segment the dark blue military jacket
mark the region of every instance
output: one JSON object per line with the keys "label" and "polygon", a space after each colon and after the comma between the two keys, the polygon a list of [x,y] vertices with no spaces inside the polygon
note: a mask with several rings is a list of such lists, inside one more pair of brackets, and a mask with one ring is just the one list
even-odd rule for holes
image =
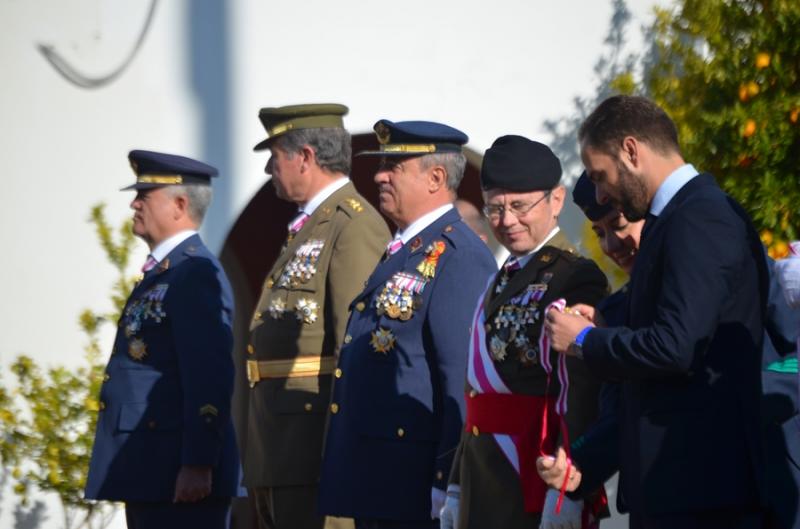
{"label": "dark blue military jacket", "polygon": [[[775,274],[771,274],[771,279],[762,364],[762,381],[763,389],[762,412],[767,480],[767,528],[800,529],[800,503],[798,499],[800,487],[800,420],[798,413],[797,339],[800,328],[800,310],[789,308]],[[771,273],[774,261],[769,261]]]}
{"label": "dark blue military jacket", "polygon": [[[762,246],[745,212],[720,190],[710,174],[701,174],[687,183],[645,229],[631,279],[625,327],[592,329],[583,344],[584,359],[594,372],[610,380],[621,380],[620,447],[620,490],[630,511],[648,516],[730,509],[757,509],[764,499],[765,486],[761,428],[761,352],[769,280]],[[697,475],[688,479],[687,468]]]}
{"label": "dark blue military jacket", "polygon": [[[430,520],[432,486],[444,490],[463,424],[465,375],[471,322],[477,299],[498,267],[487,247],[461,220],[454,208],[443,215],[395,254],[378,264],[362,292],[355,298],[335,377],[319,494],[319,509],[324,514],[370,519],[399,520]],[[392,317],[391,284],[407,284],[414,291],[412,316]],[[436,261],[432,277],[425,278],[420,269],[429,269]]]}
{"label": "dark blue military jacket", "polygon": [[228,497],[237,495],[240,469],[230,410],[234,373],[231,353],[232,341],[233,300],[230,285],[218,261],[206,248],[198,236],[193,235],[181,243],[134,288],[123,311],[100,395],[100,407],[95,440],[85,492],[86,498],[122,501],[172,501],[177,473],[182,465],[213,466],[212,496]]}

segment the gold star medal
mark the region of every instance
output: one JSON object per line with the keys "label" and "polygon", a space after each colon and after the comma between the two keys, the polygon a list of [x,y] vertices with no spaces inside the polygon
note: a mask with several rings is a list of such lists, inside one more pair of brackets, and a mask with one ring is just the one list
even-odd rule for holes
{"label": "gold star medal", "polygon": [[146,345],[144,341],[138,338],[135,338],[129,342],[129,347],[128,351],[130,356],[135,360],[140,361],[147,355]]}
{"label": "gold star medal", "polygon": [[380,328],[372,332],[370,343],[374,350],[379,353],[386,354],[394,347],[395,342],[395,338],[390,330],[381,328]]}
{"label": "gold star medal", "polygon": [[295,308],[297,319],[302,321],[307,324],[312,324],[316,322],[318,317],[318,302],[304,298],[297,301]]}

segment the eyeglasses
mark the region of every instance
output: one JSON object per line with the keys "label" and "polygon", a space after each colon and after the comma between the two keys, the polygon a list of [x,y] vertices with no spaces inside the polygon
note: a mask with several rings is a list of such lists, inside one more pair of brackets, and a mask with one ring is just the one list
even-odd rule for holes
{"label": "eyeglasses", "polygon": [[489,219],[493,221],[499,220],[503,215],[506,210],[517,218],[526,214],[530,211],[543,200],[550,196],[551,191],[547,191],[542,197],[532,203],[524,202],[513,202],[507,206],[496,204],[488,204],[484,205],[483,210],[484,215]]}

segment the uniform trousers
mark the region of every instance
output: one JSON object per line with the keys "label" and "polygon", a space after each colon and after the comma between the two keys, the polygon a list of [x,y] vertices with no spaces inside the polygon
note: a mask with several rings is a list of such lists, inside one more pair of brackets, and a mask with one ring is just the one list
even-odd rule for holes
{"label": "uniform trousers", "polygon": [[128,529],[172,529],[185,527],[195,529],[228,529],[230,524],[230,498],[210,497],[197,502],[187,503],[157,502],[126,502],[125,507],[126,520]]}
{"label": "uniform trousers", "polygon": [[353,523],[351,519],[328,517],[317,514],[317,485],[304,486],[268,487],[252,489],[251,492],[254,497],[259,525],[259,529],[352,529]]}

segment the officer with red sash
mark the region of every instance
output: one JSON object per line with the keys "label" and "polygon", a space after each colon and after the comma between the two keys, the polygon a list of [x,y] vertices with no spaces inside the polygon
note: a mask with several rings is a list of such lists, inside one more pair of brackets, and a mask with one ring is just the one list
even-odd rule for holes
{"label": "officer with red sash", "polygon": [[469,350],[466,392],[467,418],[449,480],[447,501],[442,511],[442,528],[472,529],[491,527],[509,528],[566,527],[587,527],[591,501],[572,500],[546,488],[534,468],[537,454],[551,451],[558,444],[568,445],[568,437],[578,438],[597,416],[599,383],[582,364],[551,351],[541,332],[544,310],[556,300],[564,299],[568,305],[589,300],[599,301],[607,292],[607,280],[595,263],[578,255],[557,224],[564,203],[565,189],[559,182],[562,173],[559,161],[547,146],[520,136],[505,136],[497,139],[484,156],[481,178],[485,204],[484,211],[494,235],[512,255],[490,283],[476,307]]}

